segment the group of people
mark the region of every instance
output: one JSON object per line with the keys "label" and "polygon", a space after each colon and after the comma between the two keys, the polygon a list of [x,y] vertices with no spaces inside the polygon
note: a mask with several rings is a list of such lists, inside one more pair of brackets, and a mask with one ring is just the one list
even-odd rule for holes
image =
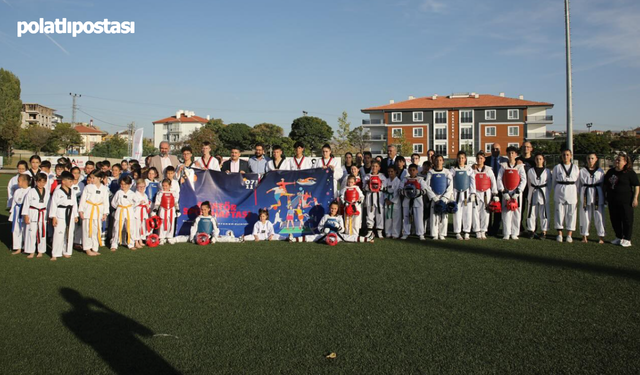
{"label": "group of people", "polygon": [[[86,163],[83,170],[72,166],[68,158],[60,158],[51,172],[51,163],[35,155],[17,164],[18,174],[10,180],[8,187],[10,215],[14,254],[27,253],[29,258],[41,257],[51,242],[52,260],[71,256],[74,247],[90,256],[99,256],[99,248],[107,243],[113,252],[121,245],[134,250],[150,244],[185,242],[207,243],[276,240],[299,242],[373,242],[374,238],[406,239],[413,234],[423,241],[428,235],[435,240],[444,240],[448,234],[448,219],[452,215],[453,233],[458,240],[469,240],[472,233],[479,239],[499,234],[501,223],[503,240],[518,240],[523,226],[531,238],[545,239],[551,224],[551,200],[553,195],[553,215],[558,242],[572,242],[578,217],[582,239],[586,243],[592,223],[601,244],[605,241],[604,205],[608,203],[611,220],[616,236],[612,243],[627,247],[632,245],[633,209],[638,203],[639,183],[628,156],[622,152],[616,157],[614,166],[605,173],[598,165],[598,158],[594,153],[588,154],[585,167],[578,169],[569,150],[562,151],[562,162],[549,171],[545,164],[545,155],[534,152],[527,141],[522,148],[508,147],[504,158],[499,144],[493,144],[491,156],[479,151],[472,166],[464,151],[459,151],[452,166],[445,168],[444,157],[430,150],[426,162],[416,153],[408,160],[398,154],[395,146],[389,145],[387,158],[375,157],[369,152],[354,156],[347,152],[342,165],[333,157],[330,145],[323,145],[321,158],[314,162],[304,155],[304,144],[296,142],[293,157],[285,158],[279,145],[273,147],[272,159],[267,157],[261,144],[256,145],[255,154],[247,161],[240,159],[240,149],[231,149],[231,158],[221,163],[211,152],[211,145],[206,141],[202,147],[202,156],[194,160],[192,148],[182,147],[182,162],[169,153],[169,143],[161,142],[159,155],[147,158],[143,168],[135,159],[112,165],[107,161]],[[260,209],[251,235],[236,238],[230,230],[221,234],[209,202],[203,202],[189,235],[176,235],[175,220],[182,214],[179,206],[180,186],[186,182],[193,184],[196,169],[218,170],[228,173],[266,173],[279,170],[303,170],[312,168],[330,168],[333,172],[335,198],[313,234],[295,238],[278,234],[269,219],[269,209]]]}

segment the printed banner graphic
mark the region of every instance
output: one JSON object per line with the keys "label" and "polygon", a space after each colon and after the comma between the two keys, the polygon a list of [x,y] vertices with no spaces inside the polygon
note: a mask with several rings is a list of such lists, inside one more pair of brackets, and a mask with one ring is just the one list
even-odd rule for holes
{"label": "printed banner graphic", "polygon": [[328,208],[334,196],[333,187],[333,172],[329,169],[314,169],[298,171],[272,171],[262,176],[255,174],[227,174],[223,172],[195,169],[195,181],[193,185],[188,181],[182,184],[179,204],[182,215],[177,219],[177,235],[189,235],[191,226],[200,212],[199,205],[205,201],[210,201],[212,208],[212,213],[216,218],[222,235],[231,230],[236,237],[252,233],[253,225],[258,219],[258,210],[265,207],[269,212],[269,220],[273,223],[276,233],[287,235],[291,233],[295,236],[311,233],[316,227],[323,215],[328,212]]}

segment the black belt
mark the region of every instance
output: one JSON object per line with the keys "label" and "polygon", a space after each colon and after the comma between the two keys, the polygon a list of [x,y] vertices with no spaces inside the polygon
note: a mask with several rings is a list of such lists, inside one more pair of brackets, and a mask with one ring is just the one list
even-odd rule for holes
{"label": "black belt", "polygon": [[65,222],[67,227],[69,227],[72,213],[73,206],[71,205],[66,205],[68,206],[62,205],[58,205],[58,208],[62,208],[65,209]]}
{"label": "black belt", "polygon": [[576,183],[576,181],[557,181],[556,180],[557,184],[566,185],[575,185]]}
{"label": "black belt", "polygon": [[[539,190],[541,195],[542,195],[543,205],[546,207],[546,199],[543,188],[547,188],[548,184],[540,185],[535,185],[531,184],[531,186],[534,190],[532,193],[532,197],[536,190]],[[532,213],[532,203],[533,202],[529,201],[528,216],[528,218],[530,218]],[[544,214],[545,220],[547,217],[546,209],[545,207]]]}
{"label": "black belt", "polygon": [[[585,210],[586,212],[587,206],[587,191],[585,188],[584,192],[583,203],[583,210]],[[597,207],[598,205],[599,207],[599,196],[598,191],[596,188],[594,195],[594,201]],[[588,188],[595,188],[600,187],[603,185],[601,184],[584,184],[583,187]]]}

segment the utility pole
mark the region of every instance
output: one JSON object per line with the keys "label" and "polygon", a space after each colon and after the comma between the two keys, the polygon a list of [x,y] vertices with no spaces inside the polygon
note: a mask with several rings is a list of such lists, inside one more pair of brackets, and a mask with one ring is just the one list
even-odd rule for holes
{"label": "utility pole", "polygon": [[566,84],[567,106],[567,125],[567,132],[566,147],[573,153],[573,121],[572,98],[572,85],[571,50],[570,23],[570,13],[569,0],[564,0],[565,6],[565,27],[566,49]]}
{"label": "utility pole", "polygon": [[588,129],[589,134],[591,132],[591,128],[593,125],[593,123],[587,123],[586,126]]}
{"label": "utility pole", "polygon": [[129,135],[128,150],[128,154],[131,158],[132,155],[133,149],[133,138],[135,131],[135,121],[131,123],[130,122],[128,127]]}
{"label": "utility pole", "polygon": [[71,93],[68,95],[72,96],[73,103],[72,108],[72,127],[74,127],[76,122],[76,113],[77,107],[76,102],[76,98],[81,97],[81,95],[79,94]]}

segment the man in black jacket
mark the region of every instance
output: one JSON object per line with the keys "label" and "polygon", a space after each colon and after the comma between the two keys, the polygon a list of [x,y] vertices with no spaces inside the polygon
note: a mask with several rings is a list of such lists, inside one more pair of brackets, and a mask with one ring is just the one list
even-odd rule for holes
{"label": "man in black jacket", "polygon": [[249,165],[247,161],[240,159],[240,150],[237,148],[231,148],[231,158],[222,164],[221,171],[228,173],[250,173]]}

